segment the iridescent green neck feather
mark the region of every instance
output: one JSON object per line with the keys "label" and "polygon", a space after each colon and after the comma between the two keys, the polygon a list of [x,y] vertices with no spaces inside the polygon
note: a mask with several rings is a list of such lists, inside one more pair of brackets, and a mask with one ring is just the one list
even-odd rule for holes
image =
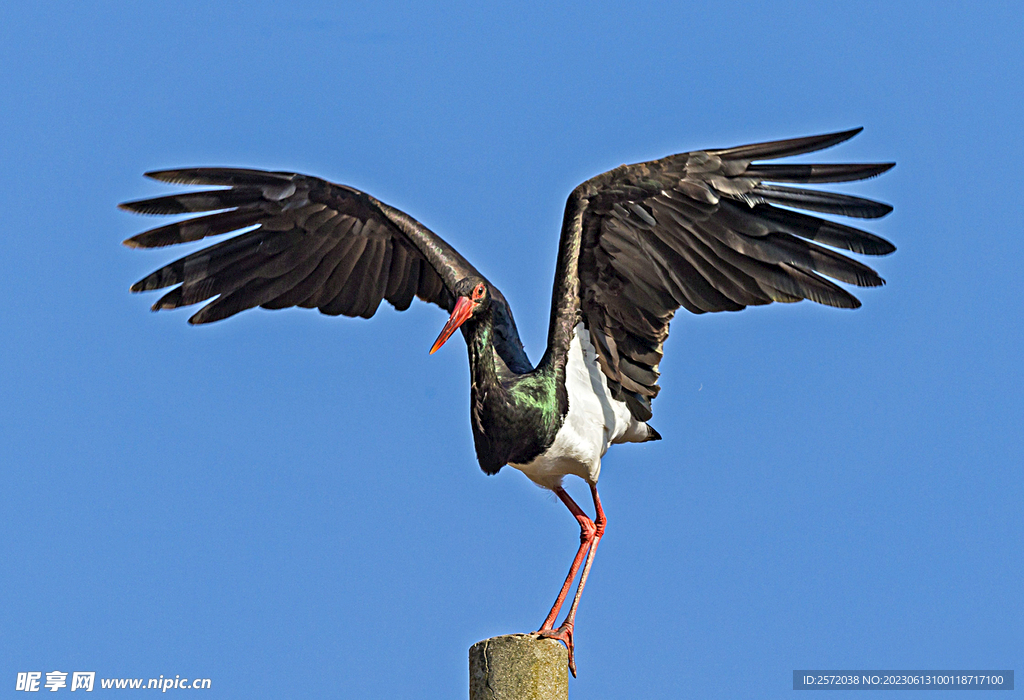
{"label": "iridescent green neck feather", "polygon": [[[493,315],[489,309],[463,326],[468,348],[471,376],[471,421],[478,460],[485,473],[494,474],[507,463],[528,463],[551,445],[569,408],[563,382],[557,381],[558,372],[552,362],[543,363],[530,373],[518,374],[508,369],[494,348]],[[564,359],[560,369],[564,375]]]}

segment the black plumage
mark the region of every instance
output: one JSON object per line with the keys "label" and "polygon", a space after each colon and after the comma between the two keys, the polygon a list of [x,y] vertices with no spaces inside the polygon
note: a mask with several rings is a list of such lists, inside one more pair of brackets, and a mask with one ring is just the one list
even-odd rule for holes
{"label": "black plumage", "polygon": [[[884,282],[871,268],[810,241],[867,255],[885,255],[895,249],[888,241],[858,229],[796,212],[790,208],[862,218],[878,218],[892,210],[888,205],[847,195],[768,184],[772,182],[815,184],[859,180],[886,172],[893,164],[783,164],[750,162],[806,153],[837,144],[858,133],[859,129],[827,135],[673,155],[660,160],[616,168],[581,184],[570,198],[562,237],[578,237],[579,254],[557,269],[561,284],[579,285],[579,292],[556,300],[553,321],[564,344],[579,312],[597,342],[601,365],[610,380],[645,406],[633,412],[649,418],[648,400],[657,393],[657,364],[672,315],[679,306],[696,313],[741,309],[745,306],[805,299],[849,309],[860,305],[853,295],[824,277],[859,286],[878,286]],[[132,247],[161,247],[242,230],[241,234],[170,263],[133,285],[131,291],[147,291],[177,285],[155,303],[153,309],[168,309],[213,300],[190,318],[191,323],[212,323],[254,306],[275,309],[297,306],[318,309],[325,314],[371,317],[384,299],[401,311],[417,296],[451,311],[453,284],[470,274],[481,275],[455,251],[415,220],[354,189],[300,174],[229,168],[194,168],[151,172],[147,176],[164,182],[225,187],[124,203],[121,208],[142,214],[205,214],[147,231],[124,241]],[[505,363],[519,371],[529,370],[508,306],[498,294],[502,310],[497,339]]]}
{"label": "black plumage", "polygon": [[[859,230],[780,207],[862,218],[878,218],[892,211],[889,205],[853,196],[767,184],[766,180],[793,183],[843,182],[873,177],[891,168],[894,164],[751,164],[752,158],[771,159],[811,152],[847,140],[861,129],[834,134],[675,155],[656,161],[620,167],[584,182],[569,199],[562,236],[575,238],[581,249],[578,267],[559,266],[557,288],[579,282],[578,302],[610,385],[640,421],[651,419],[650,399],[658,394],[657,376],[662,347],[675,312],[680,306],[693,313],[740,310],[748,306],[806,299],[833,306],[856,309],[861,302],[826,277],[861,287],[885,284],[873,269],[812,241],[865,254],[882,255],[896,250],[888,241]],[[562,325],[569,328],[575,300],[568,294],[556,315]]]}
{"label": "black plumage", "polygon": [[[671,320],[679,308],[698,314],[807,299],[834,307],[857,308],[861,303],[839,283],[871,288],[885,283],[875,271],[835,249],[871,256],[892,253],[895,246],[874,234],[799,211],[871,219],[889,214],[891,206],[860,197],[792,186],[845,182],[878,176],[894,164],[785,164],[757,162],[812,152],[846,141],[861,130],[679,154],[649,162],[620,166],[580,184],[567,198],[558,253],[547,348],[535,367],[524,353],[510,308],[498,289],[452,247],[413,218],[356,189],[300,174],[229,168],[192,168],[151,172],[148,176],[164,182],[222,188],[127,202],[120,207],[140,214],[200,215],[144,232],[124,241],[132,247],[161,247],[229,233],[233,236],[171,262],[131,286],[133,292],[172,288],[153,304],[154,311],[206,303],[188,320],[196,324],[218,321],[250,308],[314,307],[325,314],[372,317],[384,299],[401,311],[417,297],[452,314],[432,353],[459,327],[467,340],[471,369],[471,420],[478,461],[487,474],[510,463],[559,496],[581,523],[581,544],[565,584],[539,634],[566,641],[574,674],[572,629],[576,606],[605,523],[596,488],[601,456],[611,442],[639,442],[661,438],[648,422],[659,389],[659,367]],[[597,515],[592,522],[560,486],[565,474],[578,474],[589,481]],[[552,625],[584,556],[586,560],[570,613],[557,631]],[[578,398],[583,413],[599,402],[605,418],[594,412],[578,423],[566,419]],[[571,352],[585,367],[567,376]]]}

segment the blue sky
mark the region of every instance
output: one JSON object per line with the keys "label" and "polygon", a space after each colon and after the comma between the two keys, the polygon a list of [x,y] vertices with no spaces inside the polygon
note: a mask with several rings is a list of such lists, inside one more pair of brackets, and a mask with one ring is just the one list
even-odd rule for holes
{"label": "blue sky", "polygon": [[0,297],[4,340],[0,348],[0,697],[13,696],[18,671],[95,671],[98,677],[208,676],[210,698],[369,697],[448,698],[466,695],[468,646],[491,635],[534,630],[544,619],[578,542],[578,526],[562,505],[511,468],[488,478],[476,466],[469,427],[467,361],[460,340],[428,356],[445,314],[421,303],[401,315],[385,304],[371,321],[327,317],[309,311],[249,312],[211,327],[189,328],[185,312],[150,314],[153,297],[129,295],[127,287],[175,253],[128,250],[119,242],[155,221],[116,211],[116,203],[172,190],[140,177],[145,170],[188,165],[237,165],[306,172],[358,187],[413,215],[451,242],[506,294],[532,358],[543,353],[556,246],[564,199],[576,183],[615,166],[683,151],[865,126],[864,134],[825,155],[838,161],[898,161],[893,172],[841,190],[891,202],[896,212],[867,228],[896,242],[896,254],[873,262],[889,285],[860,293],[864,307],[852,313],[802,303],[699,317],[681,313],[673,324],[653,421],[664,441],[613,448],[605,458],[600,491],[610,520],[579,612],[574,698],[789,697],[793,669],[1024,669],[1021,262],[1024,51],[1020,5],[908,3],[589,3],[572,6],[396,3],[5,3],[0,10]]}

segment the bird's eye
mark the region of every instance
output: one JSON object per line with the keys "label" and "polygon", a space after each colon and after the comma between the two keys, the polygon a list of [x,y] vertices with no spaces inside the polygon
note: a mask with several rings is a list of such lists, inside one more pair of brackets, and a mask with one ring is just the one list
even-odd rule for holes
{"label": "bird's eye", "polygon": [[473,296],[474,300],[478,300],[484,296],[485,287],[483,283],[479,283],[476,287],[473,292]]}

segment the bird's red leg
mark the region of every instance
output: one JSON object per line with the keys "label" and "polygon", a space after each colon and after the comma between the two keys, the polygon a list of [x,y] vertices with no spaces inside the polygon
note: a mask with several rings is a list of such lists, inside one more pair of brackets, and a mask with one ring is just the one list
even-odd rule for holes
{"label": "bird's red leg", "polygon": [[551,610],[541,627],[541,632],[553,629],[554,623],[567,595],[569,588],[577,573],[596,530],[595,524],[573,500],[562,487],[557,487],[554,491],[572,513],[579,523],[581,528],[580,545],[561,590]]}
{"label": "bird's red leg", "polygon": [[[592,521],[567,494],[563,489],[559,488],[555,492],[581,524],[581,543],[566,580],[552,609],[538,634],[544,637],[557,639],[565,643],[569,654],[569,668],[575,678],[576,673],[573,638],[574,621],[580,598],[593,561],[597,546],[605,530],[606,519],[595,485],[590,485],[596,512],[596,520]],[[580,566],[585,551],[587,553],[586,561],[570,610],[559,629],[552,629],[554,622],[567,594],[568,589]]]}

